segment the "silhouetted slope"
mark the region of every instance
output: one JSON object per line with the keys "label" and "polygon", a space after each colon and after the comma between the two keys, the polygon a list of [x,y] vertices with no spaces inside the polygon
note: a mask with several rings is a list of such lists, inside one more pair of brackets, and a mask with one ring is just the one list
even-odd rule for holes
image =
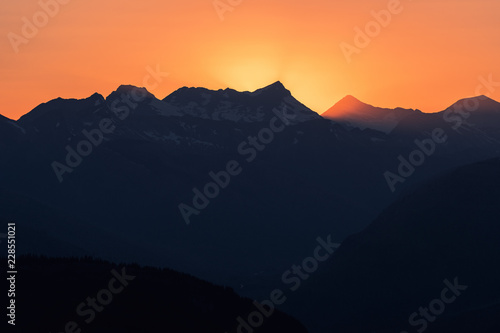
{"label": "silhouetted slope", "polygon": [[357,127],[363,129],[368,128],[388,133],[392,131],[402,119],[411,115],[422,113],[418,110],[415,110],[399,108],[393,109],[376,107],[362,102],[352,96],[346,96],[321,115],[322,117],[333,120],[340,123],[344,123],[350,126]]}
{"label": "silhouetted slope", "polygon": [[[250,300],[239,297],[232,289],[216,286],[193,277],[170,270],[132,265],[125,266],[91,259],[60,259],[26,256],[18,259],[17,263],[19,274],[16,284],[17,288],[16,298],[17,314],[16,328],[22,333],[57,332],[64,332],[68,322],[75,321],[84,332],[95,333],[107,332],[141,333],[152,332],[198,332],[231,333],[236,332],[238,316],[246,317],[256,309]],[[258,332],[292,332],[303,333],[307,332],[299,322],[276,310],[259,328]],[[77,310],[82,302],[86,303],[88,297],[97,299],[96,303],[100,310],[89,311],[93,306],[87,305],[80,308],[80,315]],[[113,297],[109,304],[99,303],[100,298],[108,302],[108,297],[98,292],[106,288]],[[123,280],[116,278],[113,268]],[[110,293],[110,286],[119,292]],[[96,316],[91,319],[91,311]]]}
{"label": "silhouetted slope", "polygon": [[126,258],[128,263],[138,259],[138,252],[145,251],[132,248],[129,244],[114,233],[104,231],[102,228],[84,222],[80,219],[70,214],[62,213],[60,209],[53,207],[27,196],[6,190],[0,187],[0,224],[5,225],[10,222],[16,222],[16,234],[23,240],[16,245],[16,254],[35,253],[40,255],[53,256],[71,256],[98,255],[107,253],[107,258],[114,260]]}
{"label": "silhouetted slope", "polygon": [[11,148],[13,148],[12,145],[19,142],[21,137],[25,134],[25,130],[20,126],[15,121],[0,115],[0,151]]}
{"label": "silhouetted slope", "polygon": [[496,159],[459,168],[421,187],[412,194],[404,197],[389,207],[364,231],[347,239],[331,258],[326,269],[314,275],[305,287],[299,291],[302,301],[308,300],[309,306],[297,306],[293,313],[313,330],[335,332],[385,332],[416,331],[408,322],[410,314],[418,311],[420,306],[428,306],[431,301],[441,297],[445,279],[452,281],[457,276],[459,284],[469,286],[438,318],[435,325],[430,322],[428,332],[470,332],[474,322],[490,329],[478,332],[499,331],[500,323],[493,319],[499,315],[500,295],[500,268],[497,261],[500,256],[500,160]]}

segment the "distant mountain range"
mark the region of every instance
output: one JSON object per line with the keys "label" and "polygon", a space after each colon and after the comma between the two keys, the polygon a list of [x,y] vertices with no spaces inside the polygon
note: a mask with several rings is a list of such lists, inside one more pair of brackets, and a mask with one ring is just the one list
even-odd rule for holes
{"label": "distant mountain range", "polygon": [[402,119],[413,114],[420,114],[422,111],[399,108],[394,109],[380,108],[362,102],[352,96],[347,96],[321,115],[325,118],[331,119],[340,123],[345,123],[362,129],[369,128],[388,133],[394,129]]}
{"label": "distant mountain range", "polygon": [[[389,268],[382,261],[386,258],[409,274],[415,273],[389,255],[388,242],[400,239],[391,249],[402,254],[404,242],[415,242],[420,235],[413,224],[399,228],[382,228],[370,238],[387,208],[399,204],[429,181],[466,165],[474,165],[500,156],[500,103],[483,96],[461,100],[442,112],[427,114],[416,110],[375,108],[348,96],[321,116],[297,101],[280,82],[253,92],[239,92],[229,89],[214,91],[202,88],[181,88],[161,101],[143,88],[121,86],[107,97],[97,94],[81,100],[59,98],[40,105],[16,121],[0,116],[0,221],[16,221],[27,242],[20,242],[18,252],[53,256],[75,256],[90,255],[108,260],[172,268],[218,284],[232,286],[240,295],[261,299],[280,286],[283,272],[312,253],[317,238],[332,235],[332,242],[343,244],[334,258],[320,267],[314,278],[317,283],[307,283],[284,307],[313,329],[342,325],[353,329],[357,307],[351,304],[344,323],[335,316],[324,322],[296,304],[306,300],[301,293],[310,293],[312,304],[324,304],[324,297],[341,293],[341,284],[348,280],[345,290],[354,293],[354,282],[371,283],[355,276],[356,270],[348,265],[356,259],[368,266],[362,277],[377,275],[382,279]],[[412,207],[394,208],[404,221],[430,203],[418,199]],[[471,227],[451,211],[437,213],[445,220],[449,217],[469,232]],[[333,286],[327,286],[337,265],[345,272]],[[451,240],[448,244],[455,254],[470,247]],[[426,227],[434,244],[444,231]],[[413,243],[409,257],[416,258],[423,248]],[[365,309],[372,309],[378,293],[366,302]],[[351,246],[353,237],[362,237],[359,247]],[[485,300],[485,296],[463,311],[469,311]],[[448,271],[438,279],[452,278],[453,269]],[[369,328],[379,327],[380,322],[370,319]],[[435,262],[431,268],[448,264],[443,259]],[[372,258],[381,268],[369,269]],[[446,187],[440,193],[451,190],[461,193],[459,188]],[[405,310],[415,305],[409,301],[400,308]],[[483,207],[478,205],[469,207],[472,212]],[[428,220],[436,211],[426,210]],[[329,308],[338,310],[338,304],[333,302]],[[466,209],[466,202],[460,202],[460,209]],[[309,290],[314,285],[322,289]],[[399,218],[391,217],[396,225]]]}

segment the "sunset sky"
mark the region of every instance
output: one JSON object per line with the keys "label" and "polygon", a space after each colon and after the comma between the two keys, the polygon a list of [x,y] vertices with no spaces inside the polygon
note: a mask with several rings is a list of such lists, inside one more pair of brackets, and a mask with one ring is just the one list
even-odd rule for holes
{"label": "sunset sky", "polygon": [[[290,90],[295,97],[318,113],[322,113],[346,95],[353,95],[363,101],[377,106],[418,108],[426,112],[440,111],[459,99],[475,95],[480,77],[492,76],[495,81],[500,82],[500,0],[402,0],[397,7],[397,0],[365,0],[343,1],[321,0],[224,0],[217,2],[231,7],[232,11],[216,12],[213,0],[64,0],[51,16],[39,13],[42,9],[38,0],[2,0],[0,6],[0,113],[15,120],[39,104],[58,97],[71,98],[85,98],[96,92],[106,96],[121,84],[142,85],[149,68],[158,68],[170,74],[151,92],[160,99],[184,85],[217,89],[229,87],[238,90],[254,90],[279,80]],[[347,60],[340,46],[345,43],[355,46],[356,26],[364,30],[367,24],[372,28],[369,45],[363,45]],[[389,7],[396,12],[377,32],[371,12],[385,10]],[[34,20],[40,25],[38,33],[23,34],[23,25]],[[500,101],[500,83],[494,92],[483,91]],[[55,0],[41,0],[53,4]]]}

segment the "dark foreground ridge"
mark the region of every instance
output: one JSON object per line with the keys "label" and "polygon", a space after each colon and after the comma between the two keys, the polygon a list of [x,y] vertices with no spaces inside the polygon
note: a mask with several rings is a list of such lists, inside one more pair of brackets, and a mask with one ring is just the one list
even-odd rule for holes
{"label": "dark foreground ridge", "polygon": [[[18,259],[19,271],[24,273],[18,275],[16,300],[17,308],[17,319],[16,326],[19,332],[27,333],[54,332],[85,332],[89,333],[112,332],[202,332],[230,333],[236,332],[238,316],[246,317],[256,309],[251,300],[239,297],[231,288],[217,286],[185,274],[166,269],[116,264],[90,258],[53,258],[29,256],[23,256]],[[259,329],[259,332],[308,332],[299,322],[279,311],[275,310]]]}

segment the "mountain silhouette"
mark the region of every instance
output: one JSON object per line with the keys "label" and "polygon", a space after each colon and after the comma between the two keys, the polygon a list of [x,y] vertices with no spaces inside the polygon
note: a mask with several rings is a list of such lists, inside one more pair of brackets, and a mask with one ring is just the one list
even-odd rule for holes
{"label": "mountain silhouette", "polygon": [[[279,81],[254,92],[240,92],[230,89],[181,88],[161,100],[143,88],[123,85],[106,97],[96,94],[83,99],[56,99],[40,105],[16,121],[0,117],[0,194],[2,207],[0,217],[4,221],[17,221],[30,243],[19,247],[19,252],[53,256],[89,255],[116,262],[132,262],[184,272],[217,284],[231,286],[241,295],[258,299],[269,297],[269,292],[280,286],[283,272],[312,253],[316,238],[331,235],[333,243],[343,243],[338,254],[348,247],[352,235],[361,233],[377,244],[386,244],[382,233],[371,237],[366,228],[388,207],[419,189],[429,181],[454,169],[499,156],[500,104],[483,96],[464,100],[437,114],[428,114],[413,110],[375,108],[348,96],[338,108],[363,116],[369,126],[355,126],[355,121],[333,120],[321,117],[298,101]],[[319,268],[316,287],[324,290],[326,294],[304,287],[312,299],[300,298],[305,304],[322,304],[329,295],[340,295],[339,284],[329,287],[326,272],[337,264],[332,262]],[[354,321],[322,321],[290,301],[283,309],[298,315],[309,328],[334,323],[351,329]],[[369,262],[378,249],[351,254],[348,259],[363,261],[370,268]],[[355,270],[346,263],[344,281],[359,281]],[[346,301],[347,308],[338,312],[353,320],[355,304]],[[386,176],[389,172],[401,179],[391,188]],[[396,238],[413,237],[397,229],[389,232]],[[197,209],[187,217],[180,207],[187,206]],[[437,143],[434,138],[436,130],[446,139]],[[366,327],[378,327],[379,322],[371,318]],[[477,308],[466,308],[472,319]],[[381,114],[381,122],[366,115]],[[376,294],[365,305],[370,310]],[[228,168],[237,171],[229,177]],[[406,116],[394,120],[393,114]],[[457,242],[449,244],[451,248],[458,247]],[[337,311],[335,302],[330,306]]]}
{"label": "mountain silhouette", "polygon": [[348,95],[341,100],[332,107],[322,114],[323,117],[329,119],[362,129],[369,128],[388,133],[395,128],[401,119],[415,113],[420,113],[420,111],[400,108],[392,109],[375,107],[371,105],[362,102],[352,96]]}
{"label": "mountain silhouette", "polygon": [[255,122],[268,120],[274,115],[273,110],[275,109],[281,112],[290,112],[296,117],[289,120],[293,123],[302,122],[321,118],[317,114],[296,100],[280,81],[253,92],[240,92],[230,89],[214,91],[203,88],[181,88],[166,97],[163,101],[179,108],[183,114],[207,119],[218,120],[224,120],[238,122]]}

